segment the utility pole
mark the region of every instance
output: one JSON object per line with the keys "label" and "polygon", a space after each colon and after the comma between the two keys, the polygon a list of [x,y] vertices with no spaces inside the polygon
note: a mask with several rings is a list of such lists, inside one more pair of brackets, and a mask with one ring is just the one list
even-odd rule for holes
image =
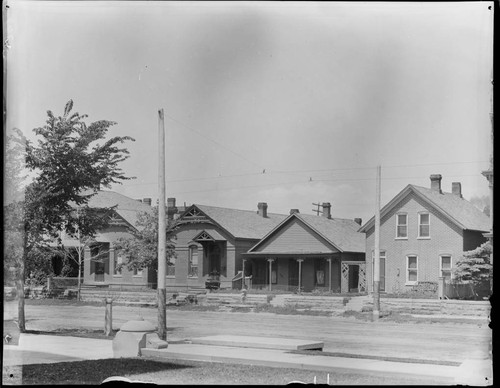
{"label": "utility pole", "polygon": [[158,279],[157,283],[158,303],[158,335],[160,339],[166,341],[167,330],[166,321],[166,289],[165,285],[166,277],[166,211],[165,207],[166,201],[165,163],[165,140],[164,117],[163,109],[158,111],[159,117],[158,131],[159,139],[159,166],[158,175],[159,183],[158,187],[159,191],[158,216]]}
{"label": "utility pole", "polygon": [[381,167],[380,165],[377,166],[376,187],[376,204],[375,221],[374,246],[374,270],[373,293],[374,300],[373,307],[373,319],[378,320],[380,316],[380,203],[381,195],[380,197],[381,185]]}

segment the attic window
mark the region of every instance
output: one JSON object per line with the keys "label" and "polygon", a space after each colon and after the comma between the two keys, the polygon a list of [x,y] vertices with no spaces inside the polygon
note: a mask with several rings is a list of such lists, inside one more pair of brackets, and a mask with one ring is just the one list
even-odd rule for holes
{"label": "attic window", "polygon": [[407,239],[408,235],[408,231],[407,225],[408,227],[408,215],[405,213],[398,213],[400,214],[396,214],[396,224],[397,229],[396,234],[396,238]]}
{"label": "attic window", "polygon": [[429,238],[430,236],[430,217],[429,213],[419,213],[418,216],[418,227],[419,233],[418,237],[421,238]]}

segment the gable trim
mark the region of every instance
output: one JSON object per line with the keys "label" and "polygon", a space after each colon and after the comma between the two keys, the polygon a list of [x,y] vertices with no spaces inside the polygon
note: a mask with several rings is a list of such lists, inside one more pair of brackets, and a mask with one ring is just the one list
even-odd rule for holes
{"label": "gable trim", "polygon": [[217,232],[215,231],[208,232],[205,230],[203,230],[195,236],[192,240],[193,241],[199,243],[209,241],[213,242],[218,241],[227,241],[224,237]]}
{"label": "gable trim", "polygon": [[[193,204],[184,211],[178,218],[178,222],[182,224],[199,223],[206,223],[211,224],[222,230],[226,233],[234,240],[235,236],[209,216],[200,209],[195,205]],[[226,239],[221,236],[222,240],[219,241],[226,241]]]}
{"label": "gable trim", "polygon": [[325,244],[329,245],[336,249],[339,253],[343,251],[338,247],[329,239],[320,233],[314,228],[309,224],[294,213],[290,215],[267,234],[264,237],[248,250],[247,254],[256,254],[261,252],[255,252],[255,250],[259,248],[262,244],[266,243],[271,237],[277,233],[287,224],[294,218],[301,223],[305,227],[310,230],[322,240],[323,240]]}
{"label": "gable trim", "polygon": [[[432,207],[436,211],[445,217],[449,220],[454,224],[463,230],[467,230],[464,226],[453,217],[432,201],[417,190],[410,184],[409,184],[388,203],[381,209],[380,215],[380,219],[387,215],[396,205],[402,201],[402,199],[411,193],[413,193],[420,199]],[[375,217],[372,217],[368,222],[357,231],[366,233],[374,227]]]}

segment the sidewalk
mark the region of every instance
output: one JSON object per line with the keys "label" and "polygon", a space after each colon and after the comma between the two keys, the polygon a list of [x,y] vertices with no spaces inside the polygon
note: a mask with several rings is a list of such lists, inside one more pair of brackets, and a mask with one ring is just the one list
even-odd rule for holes
{"label": "sidewalk", "polygon": [[[187,343],[170,343],[168,349],[142,349],[143,357],[175,361],[179,359],[231,363],[312,370],[327,372],[340,371],[384,375],[396,373],[416,377],[423,382],[438,384],[452,384],[459,367],[441,365],[402,363],[367,359],[334,357],[318,355],[306,355],[291,353],[287,350],[242,347]],[[113,358],[112,341],[65,336],[58,336],[27,334],[21,334],[19,345],[4,345],[3,365],[6,366],[61,362]]]}

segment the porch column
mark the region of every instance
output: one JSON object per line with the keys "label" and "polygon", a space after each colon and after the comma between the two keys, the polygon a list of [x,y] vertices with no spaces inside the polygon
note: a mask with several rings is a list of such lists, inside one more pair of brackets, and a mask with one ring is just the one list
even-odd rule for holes
{"label": "porch column", "polygon": [[327,258],[327,260],[329,264],[329,292],[333,291],[332,290],[332,283],[331,285],[332,279],[332,260],[331,258]]}
{"label": "porch column", "polygon": [[271,291],[272,287],[272,263],[273,263],[275,259],[267,259],[269,263],[269,291]]}
{"label": "porch column", "polygon": [[246,288],[245,287],[245,269],[246,259],[242,259],[242,289]]}
{"label": "porch column", "polygon": [[109,250],[109,267],[110,271],[109,271],[111,276],[115,274],[115,248],[113,247],[112,246]]}
{"label": "porch column", "polygon": [[301,289],[301,268],[303,260],[304,259],[296,259],[299,264],[299,268],[298,281],[299,293]]}

